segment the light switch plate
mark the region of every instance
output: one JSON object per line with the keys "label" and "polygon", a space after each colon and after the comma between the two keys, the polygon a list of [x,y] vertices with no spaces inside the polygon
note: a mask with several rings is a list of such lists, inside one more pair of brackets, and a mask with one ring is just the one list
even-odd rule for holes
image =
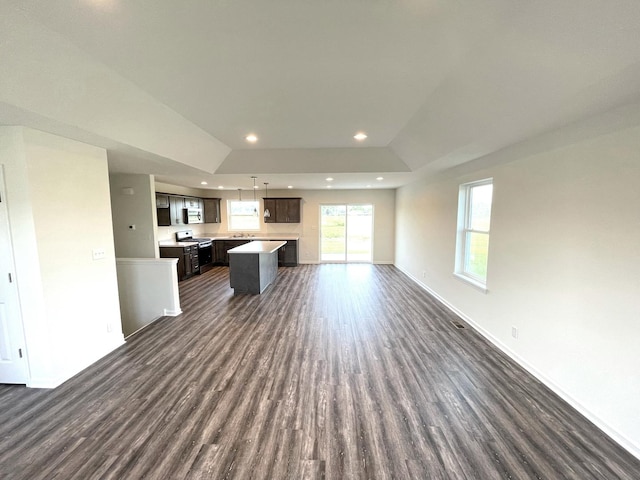
{"label": "light switch plate", "polygon": [[92,256],[93,260],[97,260],[104,259],[106,255],[105,250],[100,248],[96,249],[93,249],[92,252]]}

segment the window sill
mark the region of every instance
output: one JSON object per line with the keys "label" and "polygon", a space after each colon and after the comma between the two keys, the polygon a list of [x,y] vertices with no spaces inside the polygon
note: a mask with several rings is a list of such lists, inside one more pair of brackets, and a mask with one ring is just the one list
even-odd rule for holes
{"label": "window sill", "polygon": [[472,286],[483,293],[487,294],[488,292],[486,285],[476,280],[462,274],[455,272],[452,274],[458,279]]}

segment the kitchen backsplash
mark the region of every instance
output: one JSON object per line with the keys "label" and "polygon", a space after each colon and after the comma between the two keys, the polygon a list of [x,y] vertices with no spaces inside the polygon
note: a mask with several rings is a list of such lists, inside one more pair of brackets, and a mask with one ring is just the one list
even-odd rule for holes
{"label": "kitchen backsplash", "polygon": [[[194,237],[203,236],[206,234],[223,235],[227,234],[232,235],[237,232],[228,233],[226,225],[221,224],[192,224],[186,225],[162,227],[158,227],[158,242],[175,241],[175,232],[189,229],[193,231]],[[244,232],[257,235],[260,234],[293,234],[302,235],[302,224],[267,224],[261,223],[261,230],[258,232]]]}

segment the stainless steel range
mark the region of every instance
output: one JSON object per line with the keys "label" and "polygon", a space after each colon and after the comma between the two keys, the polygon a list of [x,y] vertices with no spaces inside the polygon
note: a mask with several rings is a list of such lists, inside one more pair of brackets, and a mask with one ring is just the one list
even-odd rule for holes
{"label": "stainless steel range", "polygon": [[203,273],[213,268],[212,242],[210,238],[198,238],[193,236],[192,230],[187,230],[183,231],[179,231],[175,233],[176,241],[179,242],[198,242],[198,260],[197,273]]}

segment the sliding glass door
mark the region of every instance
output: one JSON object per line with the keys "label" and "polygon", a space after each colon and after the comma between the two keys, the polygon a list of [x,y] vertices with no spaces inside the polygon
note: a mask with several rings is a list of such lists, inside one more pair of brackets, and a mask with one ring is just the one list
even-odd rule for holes
{"label": "sliding glass door", "polygon": [[370,263],[372,259],[373,221],[373,204],[360,204],[358,205],[321,205],[320,226],[320,261],[325,262],[365,262]]}

